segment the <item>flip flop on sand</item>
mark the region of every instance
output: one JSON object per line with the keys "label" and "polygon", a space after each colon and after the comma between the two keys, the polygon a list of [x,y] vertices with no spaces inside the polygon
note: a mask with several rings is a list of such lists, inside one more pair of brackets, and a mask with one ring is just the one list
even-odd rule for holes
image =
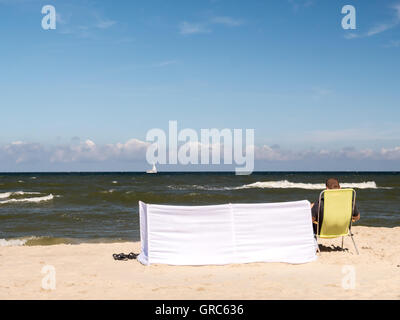
{"label": "flip flop on sand", "polygon": [[128,260],[127,256],[125,254],[121,253],[122,254],[113,254],[114,261],[115,260]]}
{"label": "flip flop on sand", "polygon": [[128,258],[129,259],[136,259],[138,255],[139,254],[131,253],[133,252],[129,253]]}
{"label": "flip flop on sand", "polygon": [[116,260],[125,261],[129,259],[130,260],[136,259],[138,255],[139,254],[132,253],[132,252],[127,255],[123,253],[117,254],[113,254],[113,258]]}

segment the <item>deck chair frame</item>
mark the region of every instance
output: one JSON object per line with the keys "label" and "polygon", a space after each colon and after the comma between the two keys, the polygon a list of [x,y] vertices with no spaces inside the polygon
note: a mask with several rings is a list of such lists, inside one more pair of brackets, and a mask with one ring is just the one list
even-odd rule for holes
{"label": "deck chair frame", "polygon": [[[357,254],[358,256],[359,252],[354,239],[351,231],[352,223],[352,215],[354,211],[355,207],[356,197],[356,192],[354,189],[350,189],[353,191],[352,210],[350,220],[348,227],[348,236],[350,236]],[[320,194],[319,198],[318,209],[318,215],[317,232],[316,236],[317,246],[318,251],[320,254],[320,250],[318,242],[320,226],[322,227],[322,225],[320,222],[320,213],[321,201],[322,197],[327,190],[323,190]],[[342,236],[342,248],[343,250],[344,242],[344,236]],[[325,211],[325,207],[324,205],[324,209]]]}

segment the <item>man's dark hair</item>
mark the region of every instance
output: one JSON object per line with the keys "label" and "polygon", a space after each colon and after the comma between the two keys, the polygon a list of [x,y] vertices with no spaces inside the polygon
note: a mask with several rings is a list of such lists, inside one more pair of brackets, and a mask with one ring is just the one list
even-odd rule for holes
{"label": "man's dark hair", "polygon": [[339,189],[340,187],[340,186],[339,182],[337,178],[330,178],[326,180],[326,187],[329,189]]}

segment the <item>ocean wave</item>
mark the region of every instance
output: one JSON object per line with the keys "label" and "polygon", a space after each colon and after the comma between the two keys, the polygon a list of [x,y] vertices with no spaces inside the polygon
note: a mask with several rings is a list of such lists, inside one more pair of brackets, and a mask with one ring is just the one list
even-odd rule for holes
{"label": "ocean wave", "polygon": [[21,191],[18,191],[14,192],[10,192],[0,193],[0,199],[5,199],[10,197],[14,195],[33,195],[42,194],[39,192],[29,192]]}
{"label": "ocean wave", "polygon": [[0,199],[4,199],[8,198],[13,194],[11,192],[7,192],[5,193],[0,193]]}
{"label": "ocean wave", "polygon": [[8,240],[4,239],[0,239],[0,247],[20,246],[24,246],[29,239],[29,238],[25,239],[10,239]]}
{"label": "ocean wave", "polygon": [[27,198],[17,199],[11,199],[3,201],[0,201],[0,205],[4,204],[13,203],[25,202],[34,203],[38,203],[40,202],[53,200],[54,198],[53,194],[51,194],[46,196],[40,197]]}
{"label": "ocean wave", "polygon": [[112,193],[113,193],[117,190],[113,189],[108,189],[110,190],[102,191],[101,192],[101,193],[105,194]]}
{"label": "ocean wave", "polygon": [[0,239],[0,247],[24,246],[39,246],[44,245],[65,244],[72,244],[75,242],[72,240],[70,240],[66,238],[59,238],[45,237],[30,236],[26,237],[13,239]]}
{"label": "ocean wave", "polygon": [[37,195],[42,193],[39,192],[30,192],[22,191],[18,191],[16,192],[12,192],[12,195]]}
{"label": "ocean wave", "polygon": [[[318,190],[322,190],[326,188],[325,184],[319,183],[301,183],[291,182],[287,180],[283,180],[279,181],[273,181],[257,182],[249,184],[234,188],[235,190],[244,189],[258,188],[265,189],[287,189],[294,188],[301,189]],[[372,181],[356,183],[341,183],[341,187],[344,188],[371,189],[378,189],[376,182]]]}
{"label": "ocean wave", "polygon": [[192,190],[194,189],[199,190],[212,191],[231,190],[236,188],[222,187],[215,187],[204,185],[206,186],[198,185],[169,185],[168,188],[174,190]]}
{"label": "ocean wave", "polygon": [[77,245],[87,243],[117,243],[129,241],[131,239],[115,238],[112,239],[104,238],[84,239],[76,238],[52,237],[44,236],[30,236],[26,237],[10,239],[0,239],[0,247],[30,246],[43,246],[60,245],[64,244],[69,245]]}

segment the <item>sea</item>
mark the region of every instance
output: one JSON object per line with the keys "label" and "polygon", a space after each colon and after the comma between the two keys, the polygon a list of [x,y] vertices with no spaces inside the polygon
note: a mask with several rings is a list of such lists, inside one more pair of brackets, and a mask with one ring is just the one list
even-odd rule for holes
{"label": "sea", "polygon": [[342,187],[355,189],[357,193],[357,205],[362,217],[356,225],[394,228],[400,225],[400,172],[256,172],[247,176],[242,176],[229,172],[167,172],[155,174],[121,172],[105,173],[0,173],[0,246],[27,246],[42,245],[140,241],[140,235],[138,202],[174,205],[208,205],[232,203],[267,203],[306,200],[313,202],[317,200],[320,192],[324,189],[326,179],[332,177],[338,178]]}

